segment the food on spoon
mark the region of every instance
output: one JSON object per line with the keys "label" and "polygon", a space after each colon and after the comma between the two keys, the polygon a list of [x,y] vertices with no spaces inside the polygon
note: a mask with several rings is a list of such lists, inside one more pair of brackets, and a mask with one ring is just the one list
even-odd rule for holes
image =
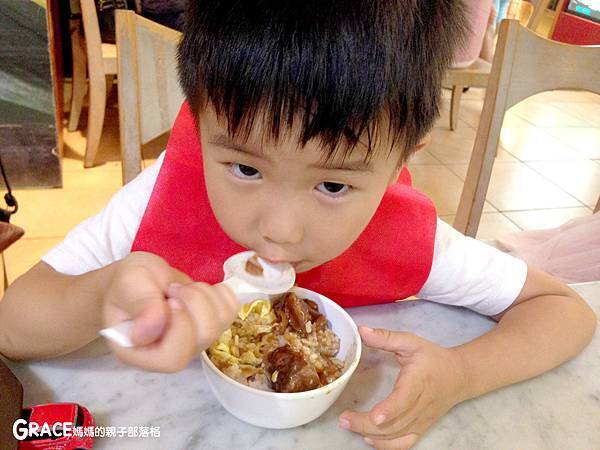
{"label": "food on spoon", "polygon": [[249,274],[257,276],[262,276],[263,274],[263,268],[259,261],[258,262],[258,257],[255,255],[248,259],[245,266],[245,269]]}
{"label": "food on spoon", "polygon": [[311,300],[298,298],[294,293],[289,292],[272,301],[260,299],[243,306],[232,326],[207,351],[212,362],[224,373],[231,378],[243,384],[263,390],[279,392],[298,392],[310,390],[327,385],[341,376],[345,364],[334,356],[339,352],[340,340],[329,327],[325,316],[320,313],[317,304]]}

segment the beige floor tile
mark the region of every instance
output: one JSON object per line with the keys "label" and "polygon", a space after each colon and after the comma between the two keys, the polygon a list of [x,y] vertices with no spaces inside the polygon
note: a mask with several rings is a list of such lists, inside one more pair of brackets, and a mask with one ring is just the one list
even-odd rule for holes
{"label": "beige floor tile", "polygon": [[70,153],[66,153],[66,154],[62,159],[62,169],[63,173],[65,172],[80,171],[90,172],[105,171],[110,171],[121,172],[121,161],[106,161],[91,168],[83,168],[83,159],[78,157],[70,156]]}
{"label": "beige floor tile", "polygon": [[[467,90],[467,92],[463,92],[462,99],[469,101],[470,100],[484,100],[486,93],[486,88],[476,88],[472,87]],[[451,89],[445,87],[442,91],[442,97],[444,101],[450,102],[451,96]]]}
{"label": "beige floor tile", "polygon": [[434,129],[440,128],[443,129],[449,129],[449,112],[448,108],[442,108],[440,111],[440,115],[434,125]]}
{"label": "beige floor tile", "polygon": [[[476,238],[480,240],[494,240],[505,234],[513,232],[520,231],[520,228],[500,212],[484,212],[482,215]],[[456,215],[447,215],[445,216],[440,216],[440,218],[451,225],[452,225]]]}
{"label": "beige floor tile", "polygon": [[471,127],[476,129],[478,126],[480,118],[483,105],[483,99],[468,100],[465,93],[461,101],[459,114],[459,118],[461,122],[458,126],[462,126],[462,122],[466,123]]}
{"label": "beige floor tile", "polygon": [[519,128],[526,127],[524,128],[532,127],[532,123],[524,119],[510,110],[505,113],[502,128]]}
{"label": "beige floor tile", "polygon": [[549,129],[546,131],[570,147],[575,149],[587,158],[596,159],[600,159],[600,128],[558,128],[554,129]]}
{"label": "beige floor tile", "polygon": [[[450,130],[450,124],[449,119],[450,115],[449,111],[450,111],[450,99],[445,99],[442,103],[440,111],[440,116],[436,122],[434,126],[435,129],[439,129]],[[468,123],[463,120],[463,116],[459,113],[459,123],[458,128],[465,127],[469,128],[471,127]]]}
{"label": "beige floor tile", "polygon": [[546,104],[538,102],[532,102],[527,100],[512,107],[510,111],[538,127],[544,128],[567,127],[590,127],[591,123],[566,112],[562,109],[550,104]]}
{"label": "beige floor tile", "polygon": [[[432,141],[427,149],[435,158],[445,164],[469,163],[471,156],[476,132],[473,128],[463,127],[453,131],[441,129],[434,129],[432,132]],[[514,157],[502,149],[498,153],[498,160],[505,161],[517,161]]]}
{"label": "beige floor tile", "polygon": [[503,212],[509,219],[521,228],[527,230],[551,228],[557,227],[570,220],[579,217],[590,215],[592,210],[586,207],[577,207],[573,208],[565,208],[538,210],[534,210],[513,212]]}
{"label": "beige floor tile", "polygon": [[453,225],[454,220],[456,216],[456,215],[452,214],[454,215],[443,215],[439,216],[443,221],[451,225]]}
{"label": "beige floor tile", "polygon": [[[502,147],[512,155],[522,161],[570,160],[577,159],[586,159],[586,156],[580,152],[576,151],[551,134],[545,129],[533,127],[525,128],[506,128],[502,129],[500,140]],[[560,130],[569,130],[563,128]]]}
{"label": "beige floor tile", "polygon": [[476,88],[472,87],[468,89],[468,91],[463,93],[462,99],[467,100],[465,101],[478,100],[483,101],[485,97],[486,93],[486,89],[484,88]]}
{"label": "beige floor tile", "polygon": [[153,158],[151,159],[146,159],[142,160],[142,168],[145,169],[149,167],[156,162],[157,159]]}
{"label": "beige floor tile", "polygon": [[[14,223],[24,228],[28,238],[37,238],[63,236],[77,224],[100,211],[118,189],[118,187],[112,188],[103,187],[97,188],[84,181],[88,174],[78,176],[83,186],[63,189],[33,190],[25,190],[16,192],[20,208],[18,213],[14,218]],[[68,182],[76,180],[67,177]]]}
{"label": "beige floor tile", "polygon": [[600,194],[600,164],[594,161],[585,160],[583,161],[543,162],[538,162],[528,163],[529,166],[539,173],[586,205],[595,205]]}
{"label": "beige floor tile", "polygon": [[16,242],[4,252],[6,264],[7,278],[10,283],[28,270],[38,262],[39,262],[41,257],[53,247],[63,240],[59,237],[53,238],[31,239],[24,238]]}
{"label": "beige floor tile", "polygon": [[93,170],[81,169],[83,170],[64,171],[63,176],[63,190],[96,189],[101,190],[107,190],[115,192],[122,187],[121,170]]}
{"label": "beige floor tile", "polygon": [[[434,125],[434,129],[450,130],[449,113],[449,106],[447,107],[443,107],[440,111],[440,115],[438,119]],[[469,124],[463,121],[459,115],[459,123],[458,128],[464,127],[471,128]]]}
{"label": "beige floor tile", "polygon": [[[526,210],[534,209],[568,207],[583,206],[579,201],[539,174],[524,163],[499,162],[495,163],[486,199],[499,211]],[[448,169],[464,180],[469,165],[447,165]]]}
{"label": "beige floor tile", "polygon": [[410,159],[408,163],[409,166],[414,165],[423,165],[436,164],[440,164],[440,161],[437,159],[430,153],[426,149],[422,149],[413,154]]}
{"label": "beige floor tile", "polygon": [[[432,199],[436,207],[438,215],[442,215],[455,214],[458,206],[462,190],[463,184],[459,178],[444,166],[440,165],[418,165],[411,167],[410,171],[413,178],[413,184],[416,189],[422,192]],[[484,211],[497,211],[487,201],[484,207]]]}
{"label": "beige floor tile", "polygon": [[571,115],[591,124],[593,126],[600,127],[600,103],[561,102],[559,103],[550,103],[554,106],[570,114]]}
{"label": "beige floor tile", "polygon": [[464,182],[467,172],[468,168],[468,164],[447,164],[446,167],[452,172],[456,175]]}

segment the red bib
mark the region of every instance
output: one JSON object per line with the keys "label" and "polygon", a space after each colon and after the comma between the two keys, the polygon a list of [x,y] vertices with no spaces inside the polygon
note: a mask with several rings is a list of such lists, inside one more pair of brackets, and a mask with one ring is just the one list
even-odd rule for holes
{"label": "red bib", "polygon": [[[432,264],[436,222],[436,211],[431,201],[411,187],[409,173],[403,171],[398,182],[388,189],[370,223],[354,243],[338,257],[309,271],[297,274],[297,284],[325,295],[345,307],[392,302],[416,294],[427,280]],[[211,208],[205,186],[200,140],[195,120],[188,105],[184,103],[173,127],[164,160],[131,250],[151,252],[162,257],[172,266],[188,274],[192,279],[213,284],[223,280],[222,264],[230,255],[247,250],[230,239],[220,227]]]}

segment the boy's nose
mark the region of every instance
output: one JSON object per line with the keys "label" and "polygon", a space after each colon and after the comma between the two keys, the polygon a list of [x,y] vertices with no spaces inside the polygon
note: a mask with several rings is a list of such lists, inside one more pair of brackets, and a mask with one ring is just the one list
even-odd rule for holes
{"label": "boy's nose", "polygon": [[259,228],[259,232],[264,240],[270,243],[280,245],[296,245],[300,243],[304,236],[302,223],[288,208],[280,209],[275,207],[268,213],[262,216]]}

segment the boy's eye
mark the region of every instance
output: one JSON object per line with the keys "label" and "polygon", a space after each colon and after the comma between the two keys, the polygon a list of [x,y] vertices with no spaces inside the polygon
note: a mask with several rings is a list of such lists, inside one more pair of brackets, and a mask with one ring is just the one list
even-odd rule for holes
{"label": "boy's eye", "polygon": [[324,182],[317,185],[316,189],[321,192],[331,197],[340,197],[346,194],[351,188],[351,186],[346,184],[331,182]]}
{"label": "boy's eye", "polygon": [[260,179],[261,175],[259,171],[253,167],[241,164],[235,163],[230,164],[230,169],[234,175],[239,178],[246,179]]}

